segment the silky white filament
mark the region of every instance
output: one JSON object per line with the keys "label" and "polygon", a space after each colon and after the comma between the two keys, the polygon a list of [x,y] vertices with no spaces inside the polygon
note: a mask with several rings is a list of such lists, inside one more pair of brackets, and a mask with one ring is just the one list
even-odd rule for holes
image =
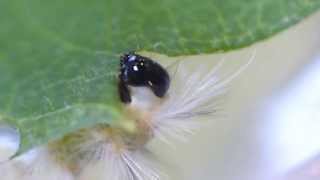
{"label": "silky white filament", "polygon": [[66,169],[60,164],[54,160],[52,155],[47,148],[37,148],[13,160],[0,164],[0,170],[1,180],[74,180],[73,175]]}
{"label": "silky white filament", "polygon": [[[169,71],[172,78],[172,82],[174,88],[169,88],[169,96],[168,98],[157,112],[153,115],[152,122],[155,138],[158,138],[167,143],[170,144],[170,138],[174,138],[180,140],[185,141],[189,134],[193,134],[194,130],[199,128],[204,122],[199,120],[202,116],[212,116],[221,111],[222,100],[230,82],[241,74],[254,60],[256,52],[254,50],[248,62],[240,67],[240,68],[231,74],[227,73],[224,76],[219,74],[219,70],[222,70],[223,66],[225,63],[225,59],[223,59],[207,74],[201,76],[202,68],[201,66],[196,67],[192,72],[183,72],[183,70],[182,61],[170,67]],[[174,86],[175,84],[180,84],[176,86]]]}

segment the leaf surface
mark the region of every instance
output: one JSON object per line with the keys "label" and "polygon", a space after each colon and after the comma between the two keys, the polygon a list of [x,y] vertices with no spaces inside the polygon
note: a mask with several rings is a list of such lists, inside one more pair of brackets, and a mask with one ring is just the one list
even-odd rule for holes
{"label": "leaf surface", "polygon": [[117,93],[116,85],[119,61],[118,57],[121,53],[131,50],[145,50],[174,55],[182,55],[215,52],[213,51],[229,50],[245,46],[267,37],[299,21],[319,8],[320,0],[196,0],[130,0],[56,0],[52,1],[36,0],[0,0],[0,6],[0,116],[1,120],[12,124],[18,128],[21,134],[21,153],[33,147],[61,137],[78,129],[93,126],[98,123],[110,123],[121,116],[121,108]]}

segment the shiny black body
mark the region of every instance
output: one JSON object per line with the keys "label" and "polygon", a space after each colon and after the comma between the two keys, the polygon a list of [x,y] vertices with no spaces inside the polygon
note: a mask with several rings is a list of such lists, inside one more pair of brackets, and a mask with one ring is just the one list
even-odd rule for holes
{"label": "shiny black body", "polygon": [[164,97],[169,87],[170,83],[170,78],[168,73],[161,65],[150,59],[146,57],[137,54],[133,52],[122,55],[120,59],[120,68],[119,81],[118,88],[121,101],[125,103],[131,103],[131,96],[129,86],[133,86],[140,87],[142,86],[149,87],[157,97]]}

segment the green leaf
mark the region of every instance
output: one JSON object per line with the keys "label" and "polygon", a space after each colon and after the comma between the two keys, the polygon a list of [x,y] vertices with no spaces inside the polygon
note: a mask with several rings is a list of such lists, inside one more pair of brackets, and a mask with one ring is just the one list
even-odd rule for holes
{"label": "green leaf", "polygon": [[121,117],[121,107],[117,93],[116,80],[118,68],[118,55],[129,50],[145,50],[163,53],[170,55],[179,55],[203,53],[239,48],[265,38],[297,22],[320,7],[320,0],[198,0],[182,0],[178,1],[170,0],[93,0],[89,1],[85,0],[0,0],[0,116],[1,120],[12,124],[18,127],[22,137],[20,153],[33,147],[61,137],[78,129],[94,126],[98,123],[111,123]]}

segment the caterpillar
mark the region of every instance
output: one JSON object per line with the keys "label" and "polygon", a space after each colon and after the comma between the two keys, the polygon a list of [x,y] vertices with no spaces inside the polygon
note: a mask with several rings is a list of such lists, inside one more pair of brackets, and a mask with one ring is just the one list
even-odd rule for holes
{"label": "caterpillar", "polygon": [[6,180],[123,180],[161,180],[168,177],[162,171],[157,159],[147,146],[149,142],[156,139],[170,144],[173,139],[184,140],[204,123],[198,119],[203,116],[212,116],[219,111],[221,100],[226,91],[227,85],[245,69],[254,60],[254,54],[248,62],[236,71],[221,78],[217,74],[224,64],[224,59],[210,69],[210,73],[202,73],[201,66],[197,67],[191,72],[184,69],[183,65],[184,61],[177,61],[165,67],[148,57],[143,56],[133,52],[123,54],[120,58],[118,83],[119,98],[123,104],[124,112],[132,125],[132,129],[101,124],[94,127],[77,131],[59,140],[52,142],[45,146],[37,148],[13,160],[0,164],[1,179]]}

